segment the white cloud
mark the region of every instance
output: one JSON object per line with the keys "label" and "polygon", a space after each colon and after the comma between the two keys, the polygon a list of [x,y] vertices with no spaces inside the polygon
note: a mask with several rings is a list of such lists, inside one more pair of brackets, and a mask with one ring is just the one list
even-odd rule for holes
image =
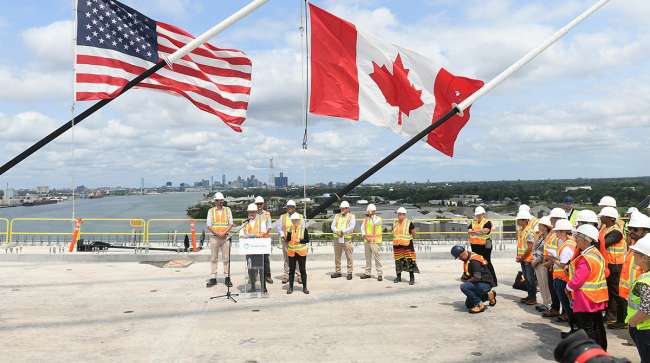
{"label": "white cloud", "polygon": [[71,71],[54,71],[44,72],[28,70],[23,68],[13,69],[6,67],[0,66],[0,99],[7,101],[20,101],[67,100],[72,100],[72,95],[73,79]]}
{"label": "white cloud", "polygon": [[29,28],[22,33],[22,38],[26,46],[33,54],[37,58],[34,58],[38,63],[46,66],[60,68],[72,68],[74,56],[73,44],[74,22],[67,20],[54,22],[46,26]]}

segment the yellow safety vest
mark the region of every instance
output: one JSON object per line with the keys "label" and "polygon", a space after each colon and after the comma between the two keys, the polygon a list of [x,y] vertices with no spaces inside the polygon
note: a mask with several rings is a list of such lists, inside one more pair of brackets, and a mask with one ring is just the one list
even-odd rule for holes
{"label": "yellow safety vest", "polygon": [[228,228],[232,224],[232,220],[228,217],[231,215],[230,208],[226,207],[222,207],[220,210],[216,207],[212,207],[210,211],[212,217],[211,220],[211,225],[212,229],[216,230],[217,233],[223,234]]}
{"label": "yellow safety vest", "polygon": [[412,237],[409,231],[409,226],[411,225],[411,221],[406,217],[400,224],[400,220],[395,220],[393,224],[393,245],[407,246],[411,243]]}
{"label": "yellow safety vest", "polygon": [[[636,287],[635,289],[637,283],[644,283],[650,286],[650,272],[646,272],[640,276],[634,283],[629,295],[628,302],[627,315],[624,323],[629,323],[629,320],[636,314],[640,307],[641,301],[640,297],[636,295]],[[650,330],[650,319],[649,319],[642,322],[636,326],[636,330]]]}
{"label": "yellow safety vest", "polygon": [[[486,234],[482,233],[478,235],[470,235],[469,240],[469,244],[480,245],[486,245],[487,240],[490,239],[490,231]],[[475,220],[472,221],[472,226],[471,230],[474,232],[483,230],[485,225],[489,222],[487,218],[483,218],[479,223]]]}
{"label": "yellow safety vest", "polygon": [[[337,231],[344,231],[348,226],[352,218],[352,214],[348,213],[344,216],[340,213],[335,215],[336,227]],[[344,239],[348,241],[352,240],[352,233],[344,233]]]}
{"label": "yellow safety vest", "polygon": [[304,238],[304,228],[300,224],[297,228],[292,225],[290,228],[291,235],[291,239],[287,243],[288,248],[287,251],[287,255],[291,257],[295,256],[296,254],[302,256],[306,256],[308,251],[306,244],[300,243],[300,240]]}
{"label": "yellow safety vest", "polygon": [[[282,233],[281,237],[285,238],[287,237],[287,233],[290,229],[292,226],[292,224],[289,213],[285,213],[281,215],[279,223],[280,223],[281,227],[281,233]],[[302,224],[302,215],[298,214],[300,215],[301,226]]]}
{"label": "yellow safety vest", "polygon": [[381,217],[375,216],[378,220],[378,224],[374,224],[373,217],[368,217],[363,219],[362,226],[362,230],[364,231],[365,235],[364,239],[364,243],[381,243],[383,238],[382,237],[383,231],[382,226],[383,220]]}
{"label": "yellow safety vest", "polygon": [[528,247],[528,237],[532,232],[534,228],[537,223],[537,219],[530,219],[526,227],[521,230],[518,235],[517,244],[517,257],[522,258],[526,262],[531,262],[533,257],[532,258],[532,253],[528,253],[528,255],[524,255]]}

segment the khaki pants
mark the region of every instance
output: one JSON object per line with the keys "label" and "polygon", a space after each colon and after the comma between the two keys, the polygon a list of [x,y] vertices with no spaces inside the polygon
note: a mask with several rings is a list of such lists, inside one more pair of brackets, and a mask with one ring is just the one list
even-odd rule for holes
{"label": "khaki pants", "polygon": [[335,262],[335,272],[340,274],[341,270],[341,261],[342,253],[345,252],[346,259],[347,263],[347,273],[349,274],[353,273],[353,245],[351,241],[347,241],[343,243],[334,242]]}
{"label": "khaki pants", "polygon": [[210,263],[210,274],[216,277],[218,266],[218,262],[219,252],[221,251],[223,262],[224,274],[227,275],[229,270],[229,243],[228,239],[221,239],[214,236],[210,236],[209,239],[211,252]]}
{"label": "khaki pants", "polygon": [[551,303],[551,295],[549,287],[548,274],[548,269],[541,264],[535,268],[538,285],[542,299],[542,304],[549,307]]}
{"label": "khaki pants", "polygon": [[372,261],[374,259],[376,271],[378,276],[382,276],[382,261],[380,253],[380,249],[379,244],[375,243],[364,243],[365,261],[366,261],[365,268],[365,275],[371,275]]}

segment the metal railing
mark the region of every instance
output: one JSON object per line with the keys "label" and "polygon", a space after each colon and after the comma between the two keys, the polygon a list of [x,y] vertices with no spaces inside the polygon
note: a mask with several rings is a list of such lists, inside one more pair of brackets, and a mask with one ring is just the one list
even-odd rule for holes
{"label": "metal railing", "polygon": [[9,241],[10,231],[10,220],[6,218],[0,218],[0,222],[2,222],[4,226],[4,231],[0,231],[0,243],[5,243]]}

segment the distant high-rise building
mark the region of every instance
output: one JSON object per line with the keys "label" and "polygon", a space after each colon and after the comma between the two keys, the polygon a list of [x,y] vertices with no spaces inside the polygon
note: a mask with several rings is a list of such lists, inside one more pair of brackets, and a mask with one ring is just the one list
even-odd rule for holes
{"label": "distant high-rise building", "polygon": [[6,203],[8,204],[9,200],[13,198],[15,195],[15,191],[14,189],[6,188],[4,194],[3,198]]}
{"label": "distant high-rise building", "polygon": [[274,178],[274,183],[275,187],[281,188],[284,187],[288,187],[288,177],[284,176],[282,171],[281,173],[280,171],[280,176]]}
{"label": "distant high-rise building", "polygon": [[166,182],[165,186],[168,187],[172,187],[173,185],[171,181],[167,181],[169,182]]}
{"label": "distant high-rise building", "polygon": [[41,194],[45,194],[49,193],[49,186],[37,186],[37,193]]}
{"label": "distant high-rise building", "polygon": [[222,186],[226,186],[226,175],[224,174],[222,174]]}

